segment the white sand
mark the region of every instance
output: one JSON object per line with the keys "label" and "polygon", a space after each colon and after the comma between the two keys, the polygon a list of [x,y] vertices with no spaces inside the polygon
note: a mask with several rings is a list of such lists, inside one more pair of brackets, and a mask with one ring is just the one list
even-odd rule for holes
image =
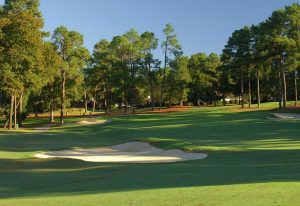
{"label": "white sand", "polygon": [[103,120],[91,119],[88,119],[78,122],[79,124],[86,125],[94,125],[103,124],[111,122],[111,120]]}
{"label": "white sand", "polygon": [[127,143],[109,147],[104,147],[92,149],[79,149],[60,151],[49,152],[41,153],[34,156],[40,158],[65,158],[76,159],[85,161],[90,162],[99,162],[122,163],[162,163],[183,161],[192,160],[197,160],[206,158],[208,154],[200,153],[188,153],[177,149],[167,150],[157,148],[148,143],[144,142],[131,142]]}
{"label": "white sand", "polygon": [[36,132],[43,133],[49,131],[52,125],[50,124],[48,124],[42,127],[38,127],[34,129]]}
{"label": "white sand", "polygon": [[[111,122],[111,120],[103,120],[99,119],[101,120],[93,119],[86,119],[81,121],[80,121],[76,123],[75,124],[86,125],[98,125],[105,124]],[[51,126],[53,126],[52,124],[48,124],[42,127],[38,127],[33,129],[37,132],[42,133],[46,132],[50,130]],[[66,125],[70,124],[74,124],[74,123],[67,123]]]}
{"label": "white sand", "polygon": [[285,113],[273,113],[273,114],[276,118],[287,119],[300,119],[300,114]]}

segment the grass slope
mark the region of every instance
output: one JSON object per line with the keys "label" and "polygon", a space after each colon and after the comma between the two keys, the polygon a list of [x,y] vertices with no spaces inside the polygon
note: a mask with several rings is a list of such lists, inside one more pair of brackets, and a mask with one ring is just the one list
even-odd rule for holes
{"label": "grass slope", "polygon": [[[97,206],[101,205],[110,206],[148,206],[152,205],[175,206],[191,206],[280,205],[295,205],[299,204],[300,186],[300,129],[299,125],[300,120],[276,120],[266,118],[275,104],[266,104],[262,110],[258,111],[252,110],[241,112],[237,107],[201,108],[178,113],[160,114],[148,114],[117,117],[113,117],[111,124],[86,126],[69,124],[61,128],[57,127],[51,128],[47,133],[38,133],[30,129],[12,133],[1,131],[0,136],[0,206],[25,206],[38,205],[53,206],[60,205]],[[74,160],[62,159],[52,159],[44,160],[32,158],[34,154],[40,151],[58,150],[81,147],[88,148],[112,145],[135,140],[148,141],[158,146],[166,148],[179,148],[189,151],[206,151],[210,156],[204,160],[164,164],[117,164],[91,163]],[[27,122],[28,128],[42,123],[35,119]],[[76,121],[69,118],[69,122]]]}

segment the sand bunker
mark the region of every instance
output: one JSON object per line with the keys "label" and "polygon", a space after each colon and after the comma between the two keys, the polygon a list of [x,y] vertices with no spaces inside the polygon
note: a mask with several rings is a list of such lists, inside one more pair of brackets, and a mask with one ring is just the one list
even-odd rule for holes
{"label": "sand bunker", "polygon": [[103,124],[108,123],[112,120],[103,120],[91,119],[88,119],[78,122],[79,124],[86,125],[92,125]]}
{"label": "sand bunker", "polygon": [[48,124],[42,127],[40,127],[34,128],[35,131],[41,133],[49,131],[52,125],[53,124]]}
{"label": "sand bunker", "polygon": [[300,114],[285,113],[273,113],[273,114],[276,118],[287,119],[300,119]]}
{"label": "sand bunker", "polygon": [[157,148],[148,143],[144,142],[131,142],[127,143],[109,147],[104,147],[92,149],[78,149],[61,151],[49,152],[41,153],[34,156],[40,158],[68,158],[81,160],[89,162],[99,162],[122,163],[163,163],[203,159],[207,157],[207,154],[201,153],[188,153],[177,149],[167,150]]}

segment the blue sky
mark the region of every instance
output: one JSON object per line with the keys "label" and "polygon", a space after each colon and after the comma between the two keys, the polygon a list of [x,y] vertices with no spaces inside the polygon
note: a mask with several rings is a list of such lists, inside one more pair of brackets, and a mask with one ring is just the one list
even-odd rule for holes
{"label": "blue sky", "polygon": [[[88,49],[92,51],[94,44],[102,38],[112,39],[113,36],[122,34],[132,28],[136,29],[141,33],[145,31],[153,31],[161,40],[163,36],[162,30],[166,23],[172,23],[183,47],[184,54],[189,55],[193,53],[203,52],[208,53],[215,52],[220,54],[229,37],[233,31],[247,25],[256,24],[266,19],[275,10],[298,1],[294,0],[41,0],[41,8],[45,21],[45,30],[52,31],[57,27],[61,25],[66,26],[83,34],[85,38],[85,44]],[[162,50],[158,50],[155,55],[162,56]]]}

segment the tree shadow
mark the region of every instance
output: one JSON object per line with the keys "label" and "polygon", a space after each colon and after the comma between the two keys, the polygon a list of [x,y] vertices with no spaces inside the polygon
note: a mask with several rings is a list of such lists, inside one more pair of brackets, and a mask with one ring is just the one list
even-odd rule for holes
{"label": "tree shadow", "polygon": [[91,148],[111,145],[138,140],[156,140],[160,146],[168,148],[192,148],[192,150],[203,150],[209,152],[209,157],[204,160],[165,164],[116,164],[90,163],[76,160],[58,159],[41,160],[37,159],[12,160],[8,159],[0,159],[0,198],[48,195],[60,195],[82,193],[90,193],[128,191],[132,190],[222,185],[271,182],[300,181],[300,152],[299,121],[275,121],[266,118],[270,111],[254,111],[231,113],[221,110],[200,110],[166,114],[148,114],[119,117],[113,117],[111,123],[104,125],[67,125],[61,128],[54,128],[45,133],[0,133],[0,151],[13,152],[33,152],[69,149],[78,147]]}
{"label": "tree shadow", "polygon": [[73,160],[59,159],[39,160],[35,159],[21,160],[0,160],[0,172],[1,178],[0,183],[0,198],[8,198],[30,196],[55,195],[70,195],[78,193],[85,194],[113,192],[128,191],[146,189],[178,188],[183,187],[224,185],[258,183],[300,181],[300,164],[299,160],[300,156],[299,150],[293,150],[291,151],[255,151],[232,153],[216,153],[211,155],[208,159],[196,161],[190,161],[177,163],[159,164],[113,164],[91,163]]}
{"label": "tree shadow", "polygon": [[[147,114],[113,118],[111,123],[103,125],[67,125],[60,128],[53,128],[45,133],[0,133],[0,150],[11,152],[34,152],[44,150],[55,150],[70,149],[78,147],[91,148],[111,145],[138,140],[148,140],[157,139],[162,141],[168,139],[174,140],[173,146],[168,141],[168,145],[172,148],[184,143],[196,145],[204,147],[217,147],[221,150],[230,150],[230,147],[239,150],[258,147],[263,146],[282,144],[282,147],[292,143],[300,149],[299,139],[298,135],[300,131],[298,126],[300,121],[276,121],[265,118],[270,111],[255,111],[235,113],[227,113],[221,110],[217,112],[210,110],[199,110],[195,112],[191,111],[167,114]],[[270,142],[265,141],[270,139]]]}

